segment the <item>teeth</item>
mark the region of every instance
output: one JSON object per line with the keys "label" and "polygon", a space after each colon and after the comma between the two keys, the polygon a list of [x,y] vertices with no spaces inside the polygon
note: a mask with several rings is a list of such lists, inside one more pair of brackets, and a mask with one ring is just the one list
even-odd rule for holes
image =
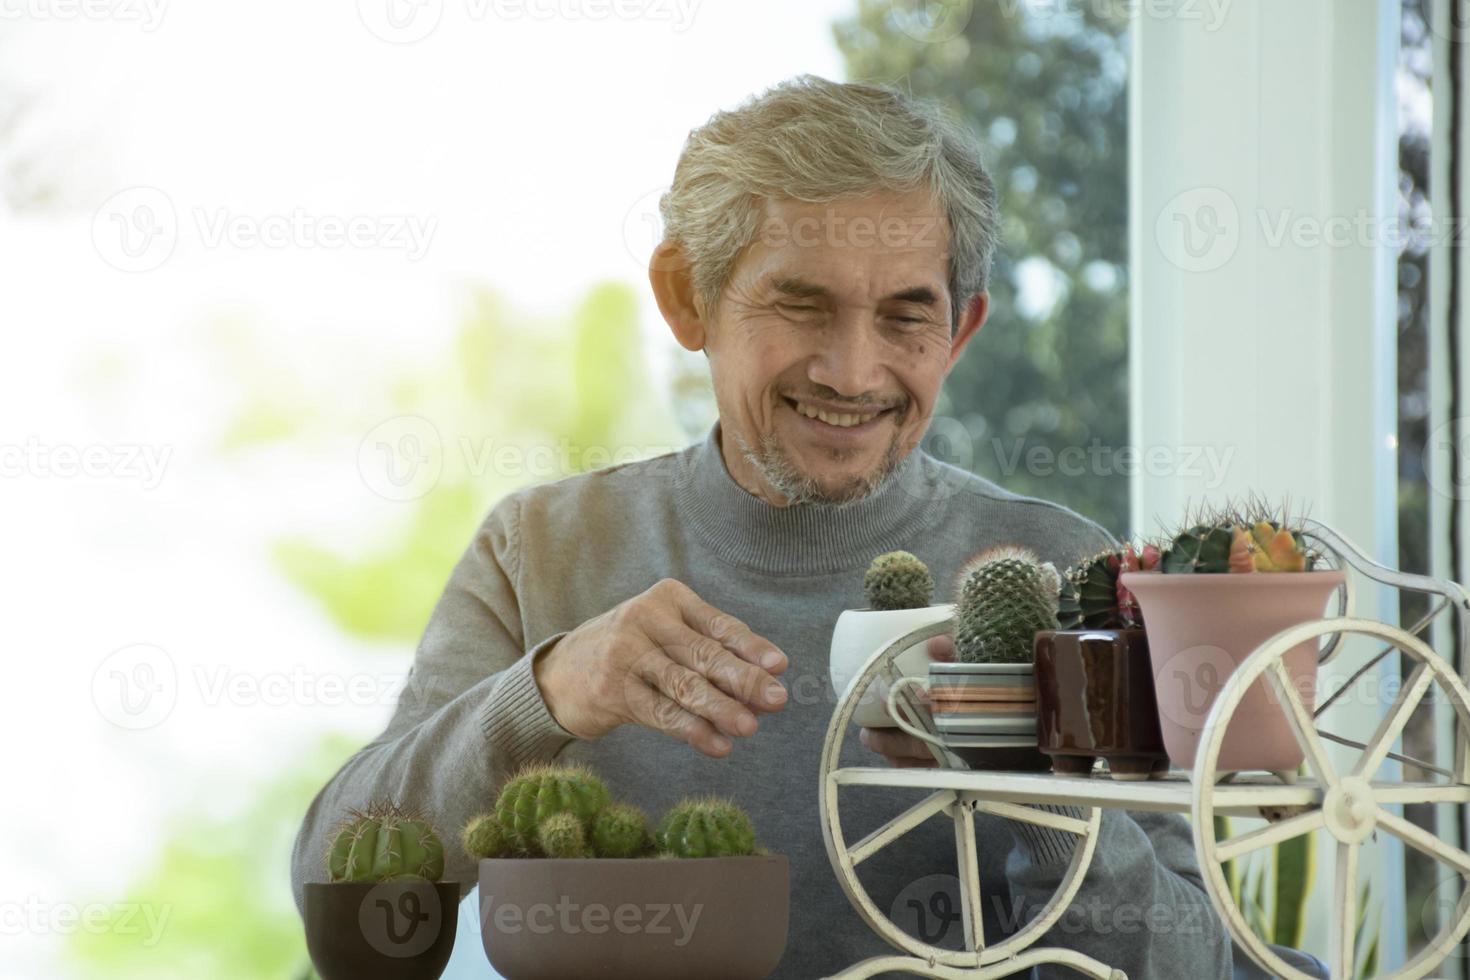
{"label": "teeth", "polygon": [[861,414],[843,413],[832,413],[797,401],[796,406],[799,413],[807,417],[817,419],[828,424],[840,427],[849,427],[871,421],[878,413]]}

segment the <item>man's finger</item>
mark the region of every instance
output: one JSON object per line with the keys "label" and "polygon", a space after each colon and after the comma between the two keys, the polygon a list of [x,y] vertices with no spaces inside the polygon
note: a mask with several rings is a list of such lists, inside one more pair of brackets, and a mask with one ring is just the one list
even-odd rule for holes
{"label": "man's finger", "polygon": [[926,644],[929,657],[934,661],[943,662],[953,662],[956,658],[955,647],[953,637],[948,635],[941,635],[929,639]]}
{"label": "man's finger", "polygon": [[628,705],[635,723],[659,731],[689,745],[705,755],[718,758],[728,755],[733,747],[731,741],[716,731],[708,721],[688,711],[660,692],[631,677],[628,686]]}
{"label": "man's finger", "polygon": [[[785,705],[788,696],[785,688],[765,671],[740,658],[714,639],[691,628],[681,621],[650,624],[647,630],[650,638],[659,644],[670,658],[707,678],[722,691],[753,711],[769,712],[778,710]],[[752,732],[735,732],[748,735]]]}
{"label": "man's finger", "polygon": [[789,662],[785,654],[770,641],[755,633],[739,619],[707,603],[690,589],[685,588],[678,596],[679,609],[686,624],[700,633],[717,641],[749,663],[757,666],[772,674],[778,674],[786,670]]}
{"label": "man's finger", "polygon": [[680,662],[679,657],[689,655],[676,649],[653,651],[640,658],[634,669],[636,676],[649,686],[670,699],[689,712],[704,719],[727,736],[748,736],[754,734],[757,726],[754,715],[743,705],[720,690],[700,673]]}

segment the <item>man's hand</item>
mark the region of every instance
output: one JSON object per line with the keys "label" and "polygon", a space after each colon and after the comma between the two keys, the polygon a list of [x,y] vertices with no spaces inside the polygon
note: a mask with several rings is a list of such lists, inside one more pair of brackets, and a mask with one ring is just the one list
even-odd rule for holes
{"label": "man's hand", "polygon": [[752,736],[758,728],[756,713],[778,711],[787,701],[787,691],[773,676],[785,671],[789,663],[783,652],[735,618],[702,601],[687,585],[668,578],[580,626],[539,656],[532,670],[552,716],[566,731],[585,739],[597,738],[628,722],[665,732],[709,756],[722,758],[732,750],[731,736]]}
{"label": "man's hand", "polygon": [[[891,765],[897,768],[932,767],[938,764],[929,745],[897,728],[865,728],[860,729],[860,741],[864,746],[886,758]],[[932,661],[953,662],[955,654],[952,637],[946,635],[932,638],[927,643],[927,651]],[[924,703],[929,703],[929,699],[921,688],[914,687],[910,691]]]}

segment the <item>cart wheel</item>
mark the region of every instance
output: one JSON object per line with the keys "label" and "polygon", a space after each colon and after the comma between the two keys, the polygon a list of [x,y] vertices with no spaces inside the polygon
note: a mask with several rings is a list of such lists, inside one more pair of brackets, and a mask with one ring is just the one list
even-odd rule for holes
{"label": "cart wheel", "polygon": [[[886,787],[864,783],[863,775],[889,772],[888,768],[840,768],[840,754],[856,709],[870,686],[882,676],[891,687],[902,675],[893,662],[898,654],[925,640],[953,632],[953,619],[918,628],[876,652],[843,692],[828,727],[822,754],[820,805],[825,844],[840,886],[862,919],[889,944],[913,958],[880,957],[838,975],[844,978],[870,976],[879,971],[905,968],[931,976],[1001,977],[1010,975],[1020,961],[1065,963],[1084,975],[1105,980],[1122,975],[1092,958],[1067,950],[1025,950],[1059,919],[1080,887],[1097,841],[1102,810],[1088,807],[1081,819],[1005,802],[987,800],[960,789],[940,788],[854,844],[846,841],[840,811],[842,792],[881,792]],[[856,872],[858,864],[932,817],[943,813],[953,821],[965,942],[963,950],[940,948],[911,935],[888,918],[867,893]],[[1078,837],[1069,867],[1056,893],[1037,917],[998,944],[986,945],[974,824],[978,812],[1063,830]],[[900,695],[915,726],[934,733],[932,717],[909,692]],[[962,768],[947,758],[939,761],[943,768]],[[1005,966],[986,967],[1007,960]]]}
{"label": "cart wheel", "polygon": [[[1222,863],[1268,846],[1325,828],[1335,842],[1333,904],[1328,958],[1332,977],[1356,977],[1354,957],[1357,925],[1357,869],[1360,844],[1379,828],[1458,872],[1467,884],[1449,921],[1421,952],[1395,972],[1377,976],[1415,979],[1433,971],[1470,929],[1470,854],[1443,842],[1386,809],[1385,804],[1419,802],[1470,803],[1470,787],[1461,771],[1457,782],[1384,783],[1373,778],[1431,684],[1438,683],[1455,713],[1457,743],[1470,735],[1470,694],[1449,666],[1420,639],[1401,629],[1363,618],[1338,618],[1315,621],[1286,629],[1259,646],[1230,676],[1209,713],[1198,752],[1192,794],[1193,836],[1206,888],[1236,940],[1267,973],[1290,980],[1309,980],[1308,975],[1284,962],[1252,931],[1233,900]],[[1339,773],[1332,766],[1314,717],[1295,689],[1282,657],[1300,644],[1330,635],[1367,635],[1398,648],[1415,666],[1351,771]],[[1294,788],[1310,789],[1311,804],[1280,807],[1281,820],[1225,840],[1215,840],[1215,811],[1247,812],[1257,803],[1274,794],[1263,784],[1218,785],[1214,779],[1218,758],[1231,717],[1248,689],[1263,675],[1284,711],[1305,754],[1311,781],[1299,781]]]}

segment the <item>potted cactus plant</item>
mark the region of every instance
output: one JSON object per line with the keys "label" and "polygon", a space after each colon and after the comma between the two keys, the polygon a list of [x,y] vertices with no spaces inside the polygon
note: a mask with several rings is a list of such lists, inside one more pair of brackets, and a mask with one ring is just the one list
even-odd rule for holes
{"label": "potted cactus plant", "polygon": [[1153,675],[1141,610],[1134,595],[1119,582],[1122,573],[1155,570],[1162,555],[1153,545],[1136,546],[1130,543],[1101,552],[1072,566],[1063,574],[1058,617],[1061,629],[1039,632],[1035,639],[1035,663],[1038,747],[1051,757],[1053,772],[1068,775],[1089,775],[1099,757],[1106,760],[1112,779],[1139,780],[1167,773],[1168,761],[1163,745],[1153,687]]}
{"label": "potted cactus plant", "polygon": [[[1345,581],[1344,571],[1316,568],[1318,557],[1303,542],[1299,518],[1293,521],[1286,506],[1276,509],[1256,501],[1198,512],[1164,547],[1157,572],[1123,572],[1119,581],[1136,596],[1144,616],[1163,738],[1172,763],[1191,771],[1210,708],[1233,670],[1264,641],[1283,629],[1322,617],[1329,598]],[[1281,707],[1262,680],[1255,681],[1232,717],[1217,763],[1219,771],[1270,770],[1290,779],[1304,757]],[[1305,643],[1285,654],[1285,666],[1307,710],[1313,709],[1318,652],[1314,643]]]}
{"label": "potted cactus plant", "polygon": [[368,976],[414,980],[436,980],[445,969],[454,944],[460,888],[458,883],[441,881],[444,866],[442,842],[430,823],[390,802],[380,802],[363,811],[353,811],[329,836],[326,865],[329,882],[306,883],[304,917],[308,952],[322,980],[346,980]]}
{"label": "potted cactus plant", "polygon": [[[928,667],[927,695],[938,734],[937,740],[898,717],[897,724],[906,732],[954,753],[973,769],[1047,770],[1052,761],[1037,749],[1036,703],[1033,656],[1036,633],[1057,628],[1060,577],[1052,563],[1041,563],[1033,552],[1019,546],[1003,545],[985,551],[968,562],[959,574],[954,609],[955,662],[932,662]],[[893,703],[897,692],[916,682],[905,678],[888,698]]]}
{"label": "potted cactus plant", "polygon": [[460,840],[468,855],[479,862],[482,939],[489,962],[500,974],[522,980],[578,976],[656,980],[706,976],[759,978],[775,970],[785,948],[789,911],[789,869],[787,859],[758,847],[751,818],[731,801],[715,797],[686,797],[652,826],[641,807],[613,800],[604,782],[584,767],[539,765],[527,768],[505,783],[492,809],[468,822]]}
{"label": "potted cactus plant", "polygon": [[[896,639],[920,627],[947,619],[953,612],[953,604],[933,604],[935,585],[932,573],[922,560],[907,551],[893,551],[875,557],[864,574],[863,588],[867,606],[842,612],[833,629],[829,668],[834,691],[839,697],[866,665],[870,657]],[[895,723],[886,708],[888,685],[881,678],[864,693],[853,716],[854,723],[866,727],[892,727]],[[901,675],[923,677],[931,660],[922,642],[900,653],[895,662]]]}

